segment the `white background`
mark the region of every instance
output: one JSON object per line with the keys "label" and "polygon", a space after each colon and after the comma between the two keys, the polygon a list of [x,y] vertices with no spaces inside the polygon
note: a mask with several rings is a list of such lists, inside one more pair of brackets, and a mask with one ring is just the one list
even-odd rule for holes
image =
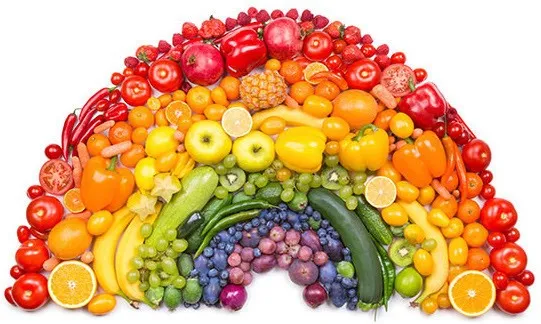
{"label": "white background", "polygon": [[[110,72],[122,70],[124,56],[133,55],[138,44],[157,44],[160,39],[170,40],[172,34],[179,31],[183,22],[189,20],[199,24],[211,14],[221,18],[232,16],[251,5],[271,11],[277,7],[287,11],[294,2],[299,9],[309,8],[316,14],[325,14],[331,19],[359,26],[363,34],[370,33],[377,44],[388,42],[392,50],[405,51],[411,67],[424,67],[452,104],[457,108],[479,137],[491,144],[493,159],[490,169],[494,172],[497,195],[511,200],[518,210],[522,244],[530,254],[529,267],[541,278],[541,263],[539,250],[539,186],[540,180],[537,138],[540,127],[539,89],[541,72],[539,34],[541,23],[533,1],[373,1],[355,1],[356,8],[349,1],[210,1],[41,1],[2,1],[0,8],[0,95],[0,201],[2,205],[0,220],[0,288],[13,284],[8,272],[14,261],[14,253],[18,245],[15,235],[16,227],[25,222],[26,187],[37,182],[38,169],[45,160],[42,149],[51,142],[59,142],[63,118],[76,107],[80,107],[94,91],[108,84]],[[372,321],[373,315],[325,306],[313,311],[302,302],[301,289],[290,282],[285,272],[276,271],[256,278],[248,289],[249,299],[243,310],[234,314],[225,311],[204,309],[199,311],[179,309],[173,315],[165,311],[154,312],[149,309],[132,310],[121,301],[115,312],[101,319],[102,323],[125,322],[189,321],[232,323],[252,321],[256,323],[274,323],[282,320],[315,323]],[[79,323],[89,323],[97,320],[84,311],[65,311],[51,304],[37,313],[26,313],[9,306],[1,297],[0,314],[3,323],[49,323],[67,320]],[[454,311],[442,311],[428,318],[409,306],[407,302],[395,297],[388,313],[380,312],[377,319],[384,323],[393,321],[454,323],[467,320]],[[541,319],[539,282],[531,289],[532,305],[525,314],[512,318],[493,310],[476,323],[529,322]]]}

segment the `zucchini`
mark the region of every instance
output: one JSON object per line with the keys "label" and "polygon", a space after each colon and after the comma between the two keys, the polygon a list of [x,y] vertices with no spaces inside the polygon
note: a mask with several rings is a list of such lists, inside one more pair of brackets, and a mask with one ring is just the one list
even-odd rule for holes
{"label": "zucchini", "polygon": [[309,190],[308,196],[309,202],[313,209],[319,211],[323,217],[329,221],[334,228],[339,234],[343,242],[350,250],[358,281],[358,297],[361,305],[366,305],[372,308],[377,307],[383,296],[383,275],[378,253],[370,234],[358,216],[353,212],[347,209],[343,201],[336,195],[327,189],[321,188]]}
{"label": "zucchini", "polygon": [[385,245],[389,245],[392,241],[393,237],[392,233],[382,219],[380,214],[378,210],[369,205],[363,196],[358,196],[358,205],[356,209],[357,214],[372,236],[376,239],[378,243]]}
{"label": "zucchini", "polygon": [[177,238],[180,239],[186,238],[196,231],[204,222],[204,220],[202,217],[200,212],[193,212],[189,217],[185,223],[180,225],[177,231]]}

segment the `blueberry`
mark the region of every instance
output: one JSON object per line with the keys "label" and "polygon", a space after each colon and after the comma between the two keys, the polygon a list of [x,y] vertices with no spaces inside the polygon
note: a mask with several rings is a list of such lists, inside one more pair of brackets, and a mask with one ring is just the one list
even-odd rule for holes
{"label": "blueberry", "polygon": [[247,231],[251,229],[252,228],[252,224],[249,222],[247,223],[245,223],[243,227],[243,229]]}
{"label": "blueberry", "polygon": [[351,298],[352,297],[356,296],[357,292],[356,289],[352,288],[350,289],[348,289],[347,292],[347,296]]}
{"label": "blueberry", "polygon": [[274,218],[274,215],[271,213],[269,213],[265,215],[264,219],[267,221],[268,221]]}
{"label": "blueberry", "polygon": [[305,210],[305,213],[308,215],[312,215],[313,213],[314,212],[312,207],[311,206],[307,206]]}
{"label": "blueberry", "polygon": [[350,255],[350,250],[348,248],[344,248],[343,250],[342,248],[342,253],[344,256],[349,255]]}
{"label": "blueberry", "polygon": [[337,274],[335,278],[335,282],[341,282],[343,278],[343,276],[339,274]]}
{"label": "blueberry", "polygon": [[279,214],[280,219],[283,221],[285,221],[287,218],[287,212],[285,211],[280,211]]}
{"label": "blueberry", "polygon": [[298,222],[299,221],[299,217],[295,212],[291,211],[290,210],[287,214],[287,219],[289,223],[294,224]]}
{"label": "blueberry", "polygon": [[257,218],[253,219],[251,222],[253,227],[256,227],[260,225],[260,220]]}
{"label": "blueberry", "polygon": [[199,275],[199,271],[197,269],[192,269],[194,270],[191,270],[189,275],[191,276],[189,277],[194,277],[198,275]]}
{"label": "blueberry", "polygon": [[356,304],[358,303],[354,303],[350,301],[346,304],[348,305],[346,306],[348,310],[355,311],[357,309],[357,305]]}
{"label": "blueberry", "polygon": [[301,214],[299,217],[300,221],[303,222],[301,221],[306,221],[308,220],[308,216],[305,214]]}
{"label": "blueberry", "polygon": [[312,216],[316,221],[321,220],[321,215],[318,211],[314,211],[312,214]]}
{"label": "blueberry", "polygon": [[302,230],[306,230],[305,231],[309,229],[310,229],[310,225],[306,222],[304,222],[301,224]]}
{"label": "blueberry", "polygon": [[227,231],[229,235],[234,235],[236,231],[237,230],[233,227],[229,227]]}
{"label": "blueberry", "polygon": [[[229,242],[234,244],[235,243],[238,241],[236,240],[234,234],[229,240]],[[233,233],[235,234],[238,232]]]}
{"label": "blueberry", "polygon": [[344,261],[346,261],[351,262],[352,260],[351,256],[349,255],[345,256],[344,257]]}
{"label": "blueberry", "polygon": [[221,279],[220,282],[220,286],[223,287],[227,285],[228,284],[228,280],[226,279]]}
{"label": "blueberry", "polygon": [[237,232],[234,237],[235,237],[235,238],[237,241],[241,239],[242,239],[242,234],[241,232]]}
{"label": "blueberry", "polygon": [[275,227],[273,226],[275,225],[274,222],[272,220],[270,220],[266,223],[266,227],[269,228]]}
{"label": "blueberry", "polygon": [[259,217],[261,217],[265,218],[266,216],[269,212],[269,210],[267,209],[263,210],[262,210],[259,215]]}
{"label": "blueberry", "polygon": [[261,225],[258,227],[258,231],[259,235],[264,236],[269,232],[267,231],[269,231],[267,226],[265,225]]}
{"label": "blueberry", "polygon": [[[343,278],[341,282],[343,287],[346,288],[354,288],[355,286],[353,280],[350,278]],[[210,276],[210,272],[209,270],[209,274]]]}
{"label": "blueberry", "polygon": [[208,276],[211,277],[216,277],[218,274],[218,270],[214,268],[210,270],[209,271]]}
{"label": "blueberry", "polygon": [[204,286],[208,284],[209,282],[209,277],[205,275],[201,275],[199,278],[199,281],[200,285]]}
{"label": "blueberry", "polygon": [[225,245],[227,245],[223,242],[220,242],[217,246],[218,249],[223,250],[225,249]]}
{"label": "blueberry", "polygon": [[317,233],[320,238],[326,236],[327,232],[327,230],[323,228],[319,228],[321,229],[318,229]]}
{"label": "blueberry", "polygon": [[229,278],[229,274],[228,270],[224,270],[220,272],[220,278],[224,280],[227,280]]}
{"label": "blueberry", "polygon": [[322,220],[321,225],[322,228],[327,228],[329,226],[329,222],[326,220]]}
{"label": "blueberry", "polygon": [[217,242],[211,241],[210,245],[209,243],[210,248],[216,248],[217,244],[215,243]]}
{"label": "blueberry", "polygon": [[254,257],[260,257],[261,255],[261,250],[258,248],[254,248],[253,251]]}
{"label": "blueberry", "polygon": [[209,270],[213,268],[214,268],[214,262],[212,260],[208,260],[207,262],[207,266],[209,269]]}
{"label": "blueberry", "polygon": [[286,210],[287,209],[287,205],[284,203],[280,203],[278,207],[282,210]]}
{"label": "blueberry", "polygon": [[234,245],[230,243],[227,243],[225,246],[225,251],[227,254],[231,254],[232,253],[234,249]]}
{"label": "blueberry", "polygon": [[300,231],[302,228],[301,224],[297,222],[297,223],[294,224],[293,227],[296,231]]}
{"label": "blueberry", "polygon": [[319,239],[321,240],[320,241],[321,245],[326,245],[328,244],[328,240],[324,237]]}
{"label": "blueberry", "polygon": [[340,238],[339,234],[335,231],[334,230],[331,234],[331,237],[335,239],[339,239]]}
{"label": "blueberry", "polygon": [[282,223],[282,228],[287,231],[287,230],[291,229],[291,225],[288,223],[284,223],[283,225]]}

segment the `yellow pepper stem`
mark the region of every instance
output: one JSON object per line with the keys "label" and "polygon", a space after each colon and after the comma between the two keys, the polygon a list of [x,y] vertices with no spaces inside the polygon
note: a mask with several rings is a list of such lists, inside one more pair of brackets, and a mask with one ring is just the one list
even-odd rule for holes
{"label": "yellow pepper stem", "polygon": [[113,171],[115,170],[118,159],[118,156],[115,156],[111,158],[109,166],[107,168],[108,171]]}
{"label": "yellow pepper stem", "polygon": [[378,129],[378,127],[373,124],[368,124],[364,126],[363,126],[351,140],[354,141],[358,141],[363,137],[366,130],[370,129],[373,131],[371,132],[376,132]]}

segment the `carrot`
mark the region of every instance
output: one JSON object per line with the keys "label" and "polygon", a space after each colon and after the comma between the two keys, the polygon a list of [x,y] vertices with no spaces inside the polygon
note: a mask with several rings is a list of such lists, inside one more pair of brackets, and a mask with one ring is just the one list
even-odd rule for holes
{"label": "carrot", "polygon": [[177,148],[177,152],[181,153],[185,152],[185,148],[184,144],[180,144]]}
{"label": "carrot", "polygon": [[374,86],[370,93],[388,108],[393,109],[397,107],[397,103],[394,97],[390,91],[386,88],[380,84],[379,84],[375,86]]}
{"label": "carrot", "polygon": [[452,198],[452,196],[450,192],[443,186],[439,180],[435,179],[433,179],[431,185],[433,188],[443,199],[448,200]]}
{"label": "carrot", "polygon": [[290,96],[286,96],[285,102],[286,106],[293,109],[297,109],[300,108],[300,107],[297,101]]}
{"label": "carrot", "polygon": [[174,137],[177,141],[182,142],[184,141],[185,135],[184,133],[180,131],[176,131],[174,134]]}
{"label": "carrot", "polygon": [[80,213],[75,213],[69,214],[65,216],[66,219],[73,218],[79,218],[84,220],[88,220],[92,214],[89,210],[86,210]]}
{"label": "carrot", "polygon": [[454,143],[455,151],[456,167],[459,180],[460,200],[461,201],[465,201],[467,198],[467,190],[468,186],[467,181],[466,168],[460,151],[456,145]]}
{"label": "carrot", "polygon": [[72,174],[74,182],[76,188],[79,188],[81,184],[83,168],[79,157],[74,156],[73,158],[72,156],[72,161],[73,169]]}
{"label": "carrot", "polygon": [[412,134],[412,138],[415,139],[416,139],[422,135],[423,134],[423,130],[420,128],[415,128]]}
{"label": "carrot", "polygon": [[132,146],[132,142],[130,141],[124,141],[104,148],[101,152],[101,156],[105,158],[110,158],[117,155],[127,152]]}
{"label": "carrot", "polygon": [[77,151],[80,161],[81,166],[84,168],[90,157],[87,147],[84,143],[79,143],[77,146]]}
{"label": "carrot", "polygon": [[97,126],[94,130],[94,134],[102,133],[108,130],[114,126],[115,125],[115,121],[113,120],[109,120]]}
{"label": "carrot", "polygon": [[42,266],[45,271],[50,272],[60,263],[60,260],[53,256],[52,257],[48,259],[44,262]]}
{"label": "carrot", "polygon": [[332,72],[328,71],[323,71],[317,73],[310,78],[311,81],[316,82],[320,82],[324,80],[326,80],[330,81],[334,83],[343,91],[347,90],[349,87],[347,82],[342,76],[337,73]]}

